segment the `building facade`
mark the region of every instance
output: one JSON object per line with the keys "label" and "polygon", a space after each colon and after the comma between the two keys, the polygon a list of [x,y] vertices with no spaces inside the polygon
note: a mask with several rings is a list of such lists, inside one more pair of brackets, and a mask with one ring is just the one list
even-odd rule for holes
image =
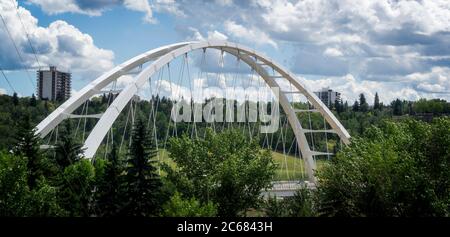
{"label": "building facade", "polygon": [[56,101],[54,100],[64,101],[70,97],[71,89],[71,75],[70,73],[58,71],[55,66],[50,66],[49,70],[41,70],[37,71],[37,95],[39,99],[45,100],[49,100]]}
{"label": "building facade", "polygon": [[325,88],[320,91],[316,92],[314,92],[321,100],[327,107],[331,108],[334,104],[336,100],[340,102],[341,100],[341,95],[340,93],[328,88]]}

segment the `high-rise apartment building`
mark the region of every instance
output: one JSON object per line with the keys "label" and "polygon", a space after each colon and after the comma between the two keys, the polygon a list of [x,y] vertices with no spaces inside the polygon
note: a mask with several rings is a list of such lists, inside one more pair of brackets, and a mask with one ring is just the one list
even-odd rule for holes
{"label": "high-rise apartment building", "polygon": [[55,66],[50,66],[49,70],[41,70],[37,71],[37,98],[45,100],[53,100],[51,101],[57,100],[64,101],[70,97],[71,89],[71,75],[70,73],[58,71]]}
{"label": "high-rise apartment building", "polygon": [[326,106],[330,108],[335,102],[336,100],[339,101],[341,100],[341,95],[340,93],[328,88],[324,88],[320,91],[316,92],[314,92],[321,100]]}

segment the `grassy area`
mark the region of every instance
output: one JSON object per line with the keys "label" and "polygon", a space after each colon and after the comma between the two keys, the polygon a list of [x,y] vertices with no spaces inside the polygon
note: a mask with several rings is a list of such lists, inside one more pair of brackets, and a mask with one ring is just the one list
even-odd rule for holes
{"label": "grassy area", "polygon": [[[274,180],[297,180],[306,179],[307,174],[304,165],[304,161],[295,157],[290,155],[286,155],[286,156],[281,153],[272,151],[272,156],[275,163],[278,164],[278,168],[275,174]],[[316,160],[317,170],[327,161],[325,160]]]}
{"label": "grassy area", "polygon": [[[304,169],[304,164],[303,160],[301,160],[293,156],[287,155],[286,156],[281,153],[277,152],[272,152],[272,156],[275,162],[278,166],[278,168],[273,179],[276,180],[300,180],[306,178],[306,172]],[[176,164],[169,156],[167,151],[163,149],[160,149],[157,159],[161,162],[168,164],[170,167],[175,168]],[[317,167],[318,169],[327,161],[322,160],[317,160]],[[160,174],[164,175],[163,173]]]}
{"label": "grassy area", "polygon": [[171,168],[176,168],[176,163],[170,158],[168,153],[167,150],[163,149],[159,149],[158,156],[155,158],[160,162],[168,164]]}

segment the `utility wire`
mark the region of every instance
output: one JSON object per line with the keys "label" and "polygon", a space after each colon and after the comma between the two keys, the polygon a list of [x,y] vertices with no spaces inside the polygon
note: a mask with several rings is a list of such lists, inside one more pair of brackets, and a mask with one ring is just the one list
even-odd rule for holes
{"label": "utility wire", "polygon": [[4,72],[3,68],[0,67],[0,70],[2,74],[7,82],[9,86],[14,93],[16,93],[15,89],[14,88],[10,82],[8,78]]}
{"label": "utility wire", "polygon": [[[18,6],[14,8],[16,8],[16,13],[18,17],[25,32],[29,45],[33,52],[35,58],[39,67],[39,70],[41,70],[41,65],[38,59],[36,51],[31,42],[28,31],[25,26],[19,13]],[[11,0],[14,6],[15,4],[14,0]]]}
{"label": "utility wire", "polygon": [[[13,44],[16,51],[19,57],[23,64],[25,64],[25,61],[22,56],[16,44],[16,43],[13,38],[7,26],[6,22],[3,17],[1,13],[0,12],[0,17],[4,25],[8,35]],[[25,69],[27,75],[30,81],[33,86],[34,88],[35,86],[35,85],[27,69]]]}

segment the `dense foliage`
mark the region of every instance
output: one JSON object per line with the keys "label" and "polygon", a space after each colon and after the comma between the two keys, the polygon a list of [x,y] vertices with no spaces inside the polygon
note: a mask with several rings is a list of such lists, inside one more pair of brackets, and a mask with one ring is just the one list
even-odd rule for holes
{"label": "dense foliage", "polygon": [[450,119],[440,118],[435,120],[430,124],[413,120],[407,120],[403,122],[384,122],[378,127],[373,126],[367,130],[363,137],[353,139],[352,143],[336,156],[331,164],[327,165],[318,173],[319,183],[318,193],[321,207],[321,214],[336,216],[449,216],[450,209]]}
{"label": "dense foliage", "polygon": [[[375,106],[369,106],[363,94],[352,106],[338,101],[330,108],[354,137],[350,146],[343,148],[337,146],[337,139],[332,137],[326,143],[318,143],[314,146],[328,146],[335,149],[342,149],[334,159],[318,172],[318,190],[300,189],[293,197],[282,200],[271,198],[263,202],[260,191],[269,187],[275,168],[269,149],[282,150],[293,137],[292,131],[284,128],[269,136],[253,136],[251,142],[241,129],[229,129],[223,126],[214,132],[204,123],[198,123],[199,138],[188,137],[191,127],[180,124],[176,128],[169,122],[171,103],[169,99],[154,97],[152,103],[145,101],[136,102],[136,118],[147,117],[152,108],[156,109],[156,132],[145,126],[148,121],[138,119],[131,133],[123,133],[127,146],[119,152],[120,136],[115,137],[107,151],[101,146],[101,154],[92,161],[83,159],[80,140],[84,134],[78,129],[85,124],[66,122],[59,127],[60,135],[54,149],[42,150],[38,147],[46,143],[33,133],[35,125],[57,107],[58,103],[14,96],[0,95],[0,216],[245,216],[250,208],[270,216],[450,216],[450,119],[444,116],[450,113],[449,103],[442,100],[420,100],[415,102],[395,100],[390,105],[382,105],[377,93]],[[166,136],[167,128],[180,136],[169,139],[167,150],[175,165],[163,167],[161,174],[158,170],[153,132],[160,140]],[[105,95],[90,100],[87,113],[92,114],[102,112],[113,98]],[[323,127],[323,119],[311,114],[311,123],[307,124],[309,117],[298,115],[303,126]],[[127,109],[118,117],[114,131],[120,133],[127,129]],[[95,123],[88,118],[85,125],[88,131]],[[300,109],[310,107],[302,103],[294,105]],[[87,106],[76,111],[81,114]],[[240,124],[234,124],[230,127],[239,128]]]}
{"label": "dense foliage", "polygon": [[210,200],[217,204],[218,216],[230,216],[243,215],[248,208],[257,207],[260,200],[260,194],[261,190],[270,187],[270,182],[276,167],[268,150],[262,150],[256,141],[250,141],[237,130],[231,130],[216,134],[209,130],[205,138],[191,139],[186,136],[171,139],[169,149],[172,159],[177,163],[177,169],[172,169],[166,166],[168,174],[167,178],[171,182],[187,197],[195,197],[204,203]]}

